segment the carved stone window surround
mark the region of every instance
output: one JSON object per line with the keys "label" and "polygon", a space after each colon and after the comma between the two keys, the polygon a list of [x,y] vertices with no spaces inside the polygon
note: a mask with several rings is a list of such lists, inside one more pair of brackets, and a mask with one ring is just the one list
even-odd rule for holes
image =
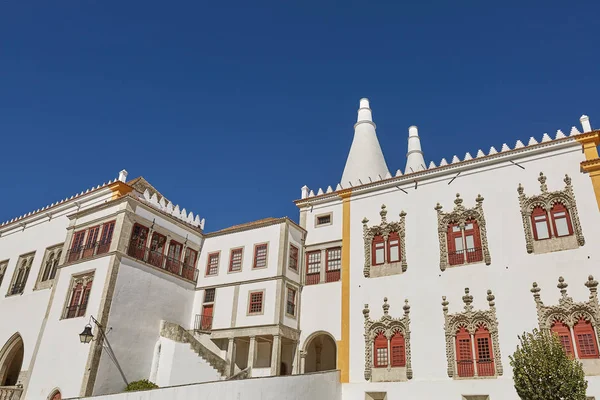
{"label": "carved stone window surround", "polygon": [[[387,276],[406,272],[407,268],[405,238],[405,221],[406,213],[403,211],[399,214],[400,218],[398,222],[388,222],[386,206],[382,204],[380,213],[381,219],[380,225],[375,225],[370,227],[366,224],[370,221],[366,218],[362,219],[363,227],[364,248],[365,260],[363,272],[365,277],[374,277]],[[372,265],[372,243],[375,236],[383,236],[385,245],[385,263],[378,265]],[[400,261],[396,262],[388,262],[387,252],[389,235],[393,232],[397,233],[399,237],[400,247]]]}
{"label": "carved stone window surround", "polygon": [[479,230],[481,245],[481,249],[483,257],[483,262],[487,265],[491,265],[491,257],[487,240],[486,225],[482,205],[484,198],[479,194],[476,199],[476,206],[472,208],[466,208],[462,205],[463,201],[457,192],[455,201],[455,208],[450,212],[446,213],[442,212],[442,207],[438,202],[434,209],[437,211],[438,225],[438,234],[440,249],[440,267],[441,271],[445,271],[449,267],[459,267],[463,265],[481,263],[482,261],[477,261],[469,262],[466,258],[464,263],[456,265],[450,265],[448,258],[448,245],[447,232],[449,224],[458,224],[463,232],[466,224],[471,220],[476,220]]}
{"label": "carved stone window surround", "polygon": [[[547,179],[541,171],[539,178],[541,193],[529,197],[524,194],[524,187],[519,183],[518,190],[523,226],[525,234],[527,252],[540,254],[555,251],[566,250],[576,248],[585,244],[585,241],[578,215],[577,207],[571,178],[565,174],[565,189],[556,191],[549,192],[546,183]],[[573,234],[568,236],[557,237],[553,234],[549,239],[534,240],[531,218],[532,211],[537,207],[543,208],[547,213],[549,219],[551,210],[555,203],[561,203],[568,211],[570,216],[573,229]],[[552,224],[550,224],[550,232],[553,232]]]}
{"label": "carved stone window surround", "polygon": [[[446,341],[447,371],[449,377],[457,380],[468,379],[493,379],[503,375],[503,369],[499,342],[498,325],[495,306],[495,297],[490,289],[487,292],[487,299],[490,310],[474,310],[472,305],[473,297],[470,293],[469,288],[465,288],[465,295],[461,298],[465,304],[463,312],[452,314],[448,314],[448,307],[449,303],[446,299],[446,296],[442,296],[442,302],[444,317],[444,325]],[[474,346],[474,336],[478,327],[484,326],[490,334],[492,340],[491,347],[495,371],[494,376],[478,376],[478,370],[477,365],[473,366],[474,372],[474,376],[470,377],[459,377],[455,342],[458,330],[463,327],[468,331],[471,337],[471,342]],[[476,357],[476,348],[474,348],[473,354],[474,362]]]}
{"label": "carved stone window surround", "polygon": [[[411,362],[410,337],[410,317],[409,319],[410,306],[407,299],[403,307],[404,314],[402,318],[394,318],[389,315],[389,310],[390,306],[387,302],[387,298],[384,298],[383,310],[385,314],[378,320],[372,320],[369,315],[370,311],[367,303],[363,310],[363,315],[365,319],[365,367],[364,376],[367,381],[405,381],[412,378],[413,374]],[[405,344],[405,355],[406,367],[391,367],[391,360],[390,341],[393,335],[398,332],[404,336]],[[374,368],[373,350],[374,346],[374,341],[379,332],[382,332],[388,341],[388,368]]]}

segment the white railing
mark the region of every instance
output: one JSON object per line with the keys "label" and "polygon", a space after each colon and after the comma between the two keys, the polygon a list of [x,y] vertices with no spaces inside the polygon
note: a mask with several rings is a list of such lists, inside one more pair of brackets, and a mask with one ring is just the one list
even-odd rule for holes
{"label": "white railing", "polygon": [[22,387],[12,386],[0,386],[0,400],[19,400],[21,396],[23,389]]}

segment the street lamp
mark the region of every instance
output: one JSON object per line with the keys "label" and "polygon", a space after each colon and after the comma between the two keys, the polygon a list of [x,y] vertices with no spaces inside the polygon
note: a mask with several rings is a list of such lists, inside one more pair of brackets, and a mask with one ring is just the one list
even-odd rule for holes
{"label": "street lamp", "polygon": [[126,385],[130,385],[129,384],[119,364],[102,325],[92,316],[90,316],[90,322],[85,326],[83,331],[79,334],[80,342],[84,344],[87,344],[94,340],[94,336],[92,332],[92,328],[91,321],[98,327],[99,336],[103,341],[101,343],[104,349],[117,368],[122,378]]}

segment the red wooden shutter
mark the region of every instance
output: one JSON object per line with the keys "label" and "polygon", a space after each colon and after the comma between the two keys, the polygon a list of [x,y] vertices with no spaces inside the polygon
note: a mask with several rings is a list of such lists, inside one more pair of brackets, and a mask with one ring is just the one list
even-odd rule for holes
{"label": "red wooden shutter", "polygon": [[552,324],[551,331],[558,336],[559,339],[566,354],[574,358],[573,346],[569,327],[562,322],[557,321]]}
{"label": "red wooden shutter", "polygon": [[388,367],[388,339],[384,336],[383,332],[379,332],[376,337],[374,341],[374,367],[379,368]]}
{"label": "red wooden shutter", "polygon": [[91,227],[88,231],[87,238],[85,246],[83,253],[83,258],[93,256],[100,229],[100,226],[93,226],[95,227]]}
{"label": "red wooden shutter", "polygon": [[77,309],[80,302],[81,295],[83,290],[83,286],[80,282],[73,288],[71,298],[67,312],[66,318],[72,318],[76,316],[77,314]]}
{"label": "red wooden shutter", "polygon": [[598,358],[598,351],[596,337],[594,330],[590,322],[581,318],[575,325],[573,328],[573,332],[575,337],[579,359],[590,358]]}
{"label": "red wooden shutter", "polygon": [[133,257],[142,260],[144,259],[146,243],[149,229],[139,224],[135,224],[133,228],[128,251],[128,254]]}
{"label": "red wooden shutter", "polygon": [[[372,265],[380,265],[385,263],[385,241],[383,236],[378,235],[373,238],[372,245]],[[378,251],[382,256],[378,263],[377,258]]]}
{"label": "red wooden shutter", "polygon": [[473,235],[473,248],[469,249],[466,249],[467,255],[467,262],[479,262],[483,260],[483,254],[481,240],[481,235],[480,228],[476,220],[467,221],[467,224],[472,224],[473,228],[469,231],[465,231],[465,236],[469,235]]}
{"label": "red wooden shutter", "polygon": [[[401,261],[400,237],[397,232],[391,232],[388,237],[387,252],[387,256],[388,262],[397,262]],[[397,250],[397,255],[396,253]]]}
{"label": "red wooden shutter", "polygon": [[164,257],[163,255],[166,241],[166,236],[163,235],[156,232],[154,232],[151,238],[150,246],[149,251],[148,258],[147,262],[152,265],[156,267],[162,268],[163,261]]}
{"label": "red wooden shutter", "polygon": [[213,310],[213,306],[212,304],[210,305],[204,305],[203,307],[203,311],[201,319],[201,328],[204,330],[209,330],[212,328]]}
{"label": "red wooden shutter", "polygon": [[86,311],[90,293],[92,286],[92,281],[89,281],[82,291],[81,301],[80,301],[77,313],[77,316],[82,316],[84,315]]}
{"label": "red wooden shutter", "polygon": [[99,244],[97,253],[99,254],[108,252],[114,231],[115,221],[110,221],[112,222],[105,223],[102,228],[102,232]]}
{"label": "red wooden shutter", "polygon": [[461,229],[455,232],[453,228],[458,227],[458,224],[449,224],[447,232],[448,258],[449,265],[459,265],[464,263],[465,259],[464,253],[464,249],[457,249],[455,245],[455,239],[459,237],[461,241],[463,237],[463,233]]}
{"label": "red wooden shutter", "polygon": [[473,359],[472,350],[471,337],[468,331],[463,327],[461,327],[456,336],[456,356],[458,369],[458,373],[459,377],[469,377],[474,376]]}
{"label": "red wooden shutter", "polygon": [[534,240],[544,240],[539,238],[540,235],[538,233],[536,223],[536,218],[538,222],[544,222],[545,220],[547,226],[548,236],[551,237],[550,224],[549,224],[547,212],[541,207],[538,206],[533,209],[531,216],[532,229],[534,238]]}
{"label": "red wooden shutter", "polygon": [[397,331],[392,337],[390,341],[391,353],[392,354],[391,361],[391,367],[402,367],[406,366],[405,349],[405,340],[404,335]]}
{"label": "red wooden shutter", "polygon": [[562,236],[568,236],[573,234],[573,230],[570,217],[569,212],[564,206],[563,204],[559,203],[555,203],[552,208],[550,212],[552,216],[552,225],[555,236],[559,236],[556,221],[561,219],[565,219],[568,231],[568,235],[559,235]]}
{"label": "red wooden shutter", "polygon": [[485,327],[481,326],[477,328],[475,335],[475,340],[477,356],[477,370],[479,376],[495,376],[495,369],[493,357],[493,353],[491,336],[488,330]]}
{"label": "red wooden shutter", "polygon": [[182,248],[182,244],[172,240],[169,245],[168,255],[166,263],[166,269],[172,273],[179,274],[180,270],[180,264]]}

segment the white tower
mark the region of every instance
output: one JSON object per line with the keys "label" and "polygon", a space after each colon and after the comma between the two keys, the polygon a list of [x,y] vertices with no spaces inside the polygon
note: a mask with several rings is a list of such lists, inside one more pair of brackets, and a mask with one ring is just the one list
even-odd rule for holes
{"label": "white tower", "polygon": [[376,134],[376,126],[372,119],[372,115],[368,98],[361,98],[357,121],[354,127],[354,137],[343,173],[341,183],[342,187],[346,188],[350,186],[350,182],[354,185],[360,184],[359,179],[364,183],[370,182],[369,178],[373,181],[385,178],[389,172],[379,143]]}
{"label": "white tower", "polygon": [[415,172],[426,169],[425,164],[423,153],[421,148],[420,139],[418,135],[418,130],[417,126],[410,126],[409,129],[408,147],[406,168],[405,169],[405,174]]}

